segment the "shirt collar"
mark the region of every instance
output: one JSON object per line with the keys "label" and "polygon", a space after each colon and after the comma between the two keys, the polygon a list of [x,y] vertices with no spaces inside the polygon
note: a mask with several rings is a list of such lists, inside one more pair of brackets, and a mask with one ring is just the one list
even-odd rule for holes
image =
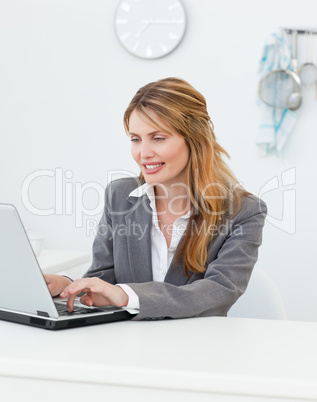
{"label": "shirt collar", "polygon": [[[145,183],[133,190],[129,195],[129,197],[135,197],[139,198],[145,195],[147,195],[150,201],[150,205],[152,209],[152,210],[156,212],[155,196],[154,187],[146,183]],[[189,211],[180,218],[186,219],[190,219],[189,218],[191,214],[191,211]]]}
{"label": "shirt collar", "polygon": [[145,195],[149,198],[150,204],[150,206],[155,213],[156,213],[155,194],[153,186],[150,185],[146,183],[144,183],[144,184],[138,187],[129,194],[129,196],[139,198]]}
{"label": "shirt collar", "polygon": [[146,183],[145,183],[143,184],[132,191],[129,195],[129,197],[135,197],[139,198],[146,194],[147,196],[148,194],[149,199],[152,200],[155,198],[154,187]]}

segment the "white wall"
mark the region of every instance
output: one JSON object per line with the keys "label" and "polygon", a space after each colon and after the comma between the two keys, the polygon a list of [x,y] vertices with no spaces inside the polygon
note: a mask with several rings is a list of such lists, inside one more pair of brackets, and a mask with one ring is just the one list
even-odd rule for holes
{"label": "white wall", "polygon": [[[1,137],[0,160],[0,201],[16,204],[26,225],[31,226],[44,235],[46,248],[90,250],[93,236],[87,233],[87,219],[98,221],[100,214],[95,210],[103,202],[98,198],[108,179],[108,172],[122,169],[138,173],[129,153],[129,142],[124,133],[122,122],[122,115],[128,103],[138,88],[150,81],[169,76],[177,76],[186,79],[205,95],[218,139],[231,155],[230,165],[248,190],[258,195],[266,184],[276,177],[281,180],[281,173],[295,167],[297,183],[284,188],[296,191],[296,232],[290,235],[280,228],[285,223],[282,218],[283,186],[262,195],[268,204],[271,218],[266,225],[258,263],[276,282],[284,298],[290,319],[317,321],[317,272],[315,258],[315,215],[311,205],[315,205],[316,189],[317,104],[313,90],[305,89],[303,103],[297,125],[287,145],[282,160],[274,156],[260,157],[255,142],[260,113],[255,102],[258,65],[264,42],[269,33],[282,26],[311,27],[316,23],[316,3],[312,0],[267,0],[262,2],[249,0],[183,0],[188,18],[188,28],[183,41],[176,51],[164,58],[153,61],[140,60],[130,55],[120,46],[114,33],[113,18],[119,0],[0,0],[0,133]],[[21,202],[21,188],[24,181],[31,173],[44,168],[64,177],[63,185],[58,177],[55,195],[55,177],[44,176],[33,181],[29,188],[29,198],[33,204],[42,209],[55,208],[57,213],[48,217],[30,213]],[[82,201],[95,214],[84,218],[82,224],[74,211],[75,204],[79,208]],[[73,195],[73,211],[55,203],[71,199]],[[67,171],[72,171],[72,177],[65,177]],[[282,220],[272,225],[272,218]]]}

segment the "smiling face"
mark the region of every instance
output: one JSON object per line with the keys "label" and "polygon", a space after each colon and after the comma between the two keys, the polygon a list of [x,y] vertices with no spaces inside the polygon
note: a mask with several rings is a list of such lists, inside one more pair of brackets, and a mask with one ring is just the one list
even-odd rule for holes
{"label": "smiling face", "polygon": [[[189,149],[184,138],[168,129],[162,131],[145,121],[138,112],[134,110],[130,115],[129,124],[129,134],[131,141],[131,152],[134,159],[138,164],[146,182],[149,184],[161,184],[167,186],[178,183],[186,184],[186,168],[189,158]],[[160,123],[163,127],[167,125],[160,119]]]}

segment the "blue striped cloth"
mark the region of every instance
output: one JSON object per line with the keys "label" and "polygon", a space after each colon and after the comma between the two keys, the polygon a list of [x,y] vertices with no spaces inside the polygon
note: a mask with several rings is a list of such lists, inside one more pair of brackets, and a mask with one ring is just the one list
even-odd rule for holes
{"label": "blue striped cloth", "polygon": [[[281,109],[270,107],[263,103],[258,96],[257,102],[260,113],[260,122],[256,140],[258,146],[261,154],[265,155],[273,150],[278,156],[286,143],[294,127],[298,117],[298,112],[287,109]],[[260,79],[269,72],[277,69],[292,70],[291,63],[291,37],[283,31],[276,33],[272,33],[267,39],[264,47],[259,69]]]}

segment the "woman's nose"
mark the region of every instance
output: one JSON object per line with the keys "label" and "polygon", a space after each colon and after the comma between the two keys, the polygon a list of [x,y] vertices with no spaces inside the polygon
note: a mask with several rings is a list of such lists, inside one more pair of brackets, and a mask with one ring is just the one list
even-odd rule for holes
{"label": "woman's nose", "polygon": [[154,156],[154,151],[152,146],[150,142],[146,141],[142,141],[141,149],[140,154],[141,152],[141,158],[143,159],[147,159]]}

